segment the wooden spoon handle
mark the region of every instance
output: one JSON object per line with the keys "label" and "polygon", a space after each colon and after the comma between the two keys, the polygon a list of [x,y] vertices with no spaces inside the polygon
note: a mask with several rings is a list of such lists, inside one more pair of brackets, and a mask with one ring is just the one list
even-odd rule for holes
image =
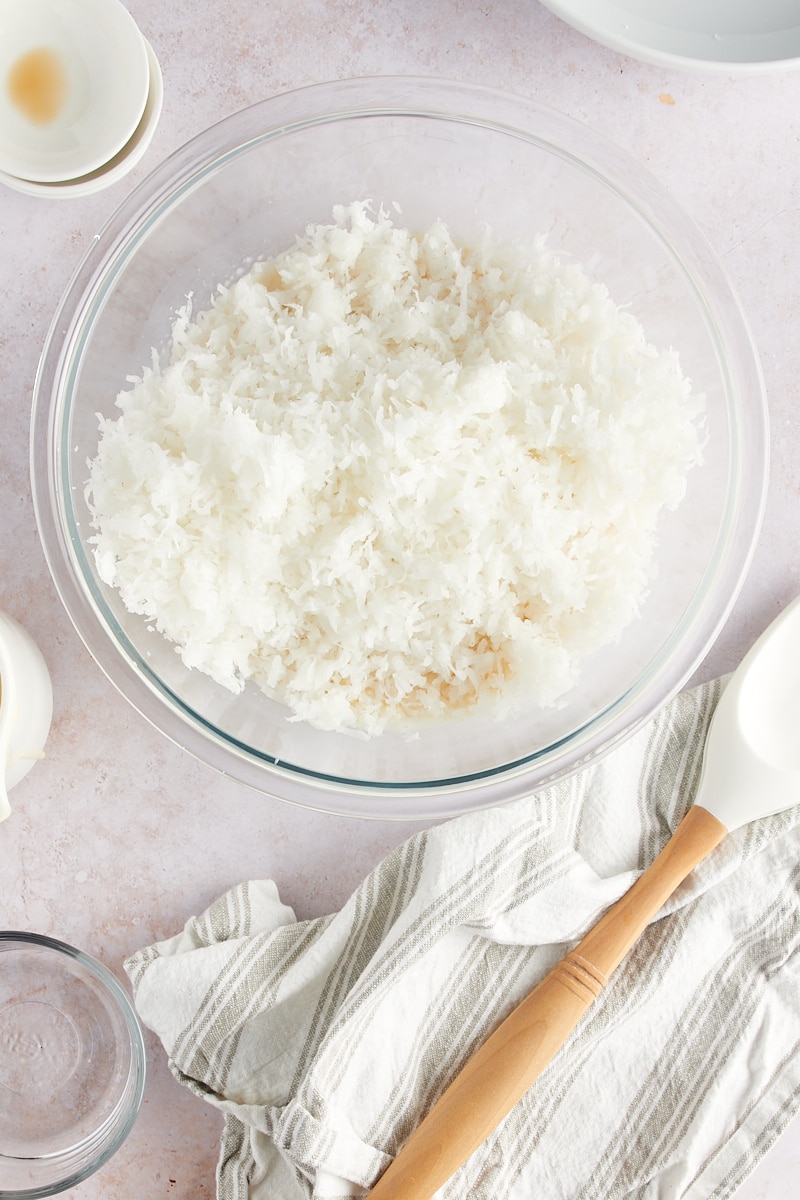
{"label": "wooden spoon handle", "polygon": [[685,877],[726,836],[726,827],[708,811],[698,806],[691,807],[661,853],[630,889],[501,1024],[463,1068],[406,1143],[369,1195],[370,1200],[429,1200],[501,1122],[551,1060],[655,914]]}

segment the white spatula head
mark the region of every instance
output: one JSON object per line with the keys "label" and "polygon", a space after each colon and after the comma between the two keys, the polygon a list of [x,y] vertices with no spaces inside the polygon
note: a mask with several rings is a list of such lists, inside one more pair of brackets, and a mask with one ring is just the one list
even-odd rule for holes
{"label": "white spatula head", "polygon": [[800,803],[800,596],[791,603],[757,640],[730,680],[715,711],[708,734],[700,784],[695,802],[714,814],[729,830]]}

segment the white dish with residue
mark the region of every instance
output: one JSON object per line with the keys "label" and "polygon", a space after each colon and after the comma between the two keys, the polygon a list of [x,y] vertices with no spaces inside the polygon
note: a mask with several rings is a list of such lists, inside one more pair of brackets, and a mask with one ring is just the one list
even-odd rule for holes
{"label": "white dish with residue", "polygon": [[670,0],[542,0],[545,6],[570,25],[602,44],[629,56],[661,66],[732,74],[781,70],[800,66],[800,9],[794,0]]}
{"label": "white dish with residue", "polygon": [[0,171],[0,183],[22,193],[47,199],[69,199],[89,195],[115,184],[125,177],[141,159],[150,145],[159,121],[163,103],[163,78],[159,63],[151,46],[146,42],[150,71],[150,86],[147,100],[141,120],[133,135],[118,153],[96,170],[78,178],[53,182],[40,182],[21,178]]}
{"label": "white dish with residue", "polygon": [[150,67],[145,41],[126,8],[116,0],[0,0],[0,171],[28,180],[51,183],[88,175],[113,158],[131,138],[142,120],[150,86]]}

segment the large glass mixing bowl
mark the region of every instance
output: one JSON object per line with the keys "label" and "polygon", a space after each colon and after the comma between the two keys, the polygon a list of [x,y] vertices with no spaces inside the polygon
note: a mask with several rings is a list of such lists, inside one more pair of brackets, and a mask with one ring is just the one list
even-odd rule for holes
{"label": "large glass mixing bowl", "polygon": [[[289,802],[343,814],[414,819],[442,816],[511,799],[577,769],[641,725],[692,674],[726,620],[746,572],[760,525],[767,471],[767,417],[760,369],[749,328],[723,270],[702,235],[661,186],[636,162],[570,119],[514,96],[432,79],[385,78],[337,82],[279,95],[222,121],[173,154],[123,202],[86,254],[53,320],[36,381],[32,430],[32,475],[39,531],[56,587],[78,631],[101,668],[135,707],[177,744],[228,775]],[[401,207],[404,225],[422,229],[441,217],[459,238],[470,239],[487,223],[498,238],[545,233],[551,248],[578,261],[639,319],[653,344],[677,349],[685,373],[706,397],[708,437],[704,464],[690,473],[687,498],[659,524],[658,575],[640,615],[619,642],[585,661],[579,683],[559,709],[527,708],[500,722],[475,714],[429,724],[413,739],[391,732],[369,740],[287,721],[288,711],[250,685],[238,696],[184,666],[173,646],[124,609],[117,594],[100,581],[88,542],[92,530],[83,490],[98,441],[98,413],[113,417],[115,396],[151,361],[151,347],[165,351],[174,315],[192,292],[196,309],[255,259],[285,250],[309,222],[329,222],[334,205],[364,198]]]}

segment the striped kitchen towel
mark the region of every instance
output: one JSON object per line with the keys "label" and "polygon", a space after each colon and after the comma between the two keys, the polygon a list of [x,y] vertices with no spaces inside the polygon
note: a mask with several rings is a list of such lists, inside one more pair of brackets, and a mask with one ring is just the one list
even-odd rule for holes
{"label": "striped kitchen towel", "polygon": [[[172,939],[135,954],[127,963],[139,1014],[160,1036],[177,1079],[226,1115],[217,1182],[219,1200],[339,1200],[363,1195],[474,1049],[651,861],[690,803],[697,783],[705,732],[722,685],[718,681],[680,695],[623,745],[576,776],[515,803],[458,818],[410,838],[368,876],[340,913],[298,923],[268,881],[236,886]],[[480,1200],[706,1200],[730,1196],[800,1106],[800,809],[747,826],[723,841],[663,909],[565,1046],[501,1126],[437,1195]]]}

